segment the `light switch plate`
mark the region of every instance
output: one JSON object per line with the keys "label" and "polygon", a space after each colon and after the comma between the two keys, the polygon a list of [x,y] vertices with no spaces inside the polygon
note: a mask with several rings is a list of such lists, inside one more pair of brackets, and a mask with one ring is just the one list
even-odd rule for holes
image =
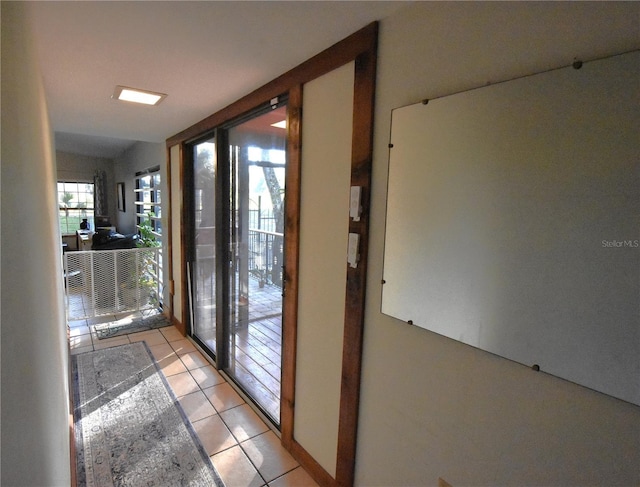
{"label": "light switch plate", "polygon": [[356,268],[359,256],[358,252],[359,242],[359,235],[356,233],[349,233],[348,242],[348,253],[347,260],[349,264],[352,268]]}

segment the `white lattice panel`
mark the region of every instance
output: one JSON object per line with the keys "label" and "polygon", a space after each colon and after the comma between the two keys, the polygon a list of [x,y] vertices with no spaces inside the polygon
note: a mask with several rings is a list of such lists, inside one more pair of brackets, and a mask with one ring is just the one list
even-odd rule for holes
{"label": "white lattice panel", "polygon": [[73,252],[64,253],[65,265],[65,280],[67,304],[67,320],[73,320],[126,312],[141,311],[159,307],[160,287],[157,277],[159,248],[136,248],[131,249]]}

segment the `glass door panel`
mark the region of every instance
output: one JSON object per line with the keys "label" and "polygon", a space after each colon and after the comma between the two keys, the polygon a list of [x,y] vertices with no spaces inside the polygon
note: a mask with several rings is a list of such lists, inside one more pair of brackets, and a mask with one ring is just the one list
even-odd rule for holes
{"label": "glass door panel", "polygon": [[228,129],[229,156],[230,202],[229,220],[230,256],[228,283],[228,300],[229,332],[225,338],[228,358],[223,368],[256,402],[276,423],[280,423],[280,400],[282,325],[282,294],[285,180],[286,160],[286,106],[281,106]]}
{"label": "glass door panel", "polygon": [[190,270],[193,289],[190,295],[193,301],[191,304],[193,333],[215,356],[216,350],[216,275],[215,220],[216,146],[213,138],[193,146],[193,206],[195,250],[193,264]]}

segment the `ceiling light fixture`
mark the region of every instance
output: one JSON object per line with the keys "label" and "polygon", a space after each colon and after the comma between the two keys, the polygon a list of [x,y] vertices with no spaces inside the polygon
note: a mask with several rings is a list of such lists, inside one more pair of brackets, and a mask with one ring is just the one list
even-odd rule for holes
{"label": "ceiling light fixture", "polygon": [[286,129],[286,120],[282,120],[282,121],[271,124],[271,126],[278,128]]}
{"label": "ceiling light fixture", "polygon": [[165,94],[122,86],[116,86],[114,93],[113,98],[124,101],[149,105],[158,105],[167,95]]}

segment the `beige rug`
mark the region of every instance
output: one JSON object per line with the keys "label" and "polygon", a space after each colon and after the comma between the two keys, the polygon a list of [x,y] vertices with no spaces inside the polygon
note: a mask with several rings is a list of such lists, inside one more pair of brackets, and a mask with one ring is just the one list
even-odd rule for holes
{"label": "beige rug", "polygon": [[74,384],[74,416],[78,486],[110,487],[115,486],[181,486],[224,487],[207,454],[144,342],[109,348],[72,356]]}

